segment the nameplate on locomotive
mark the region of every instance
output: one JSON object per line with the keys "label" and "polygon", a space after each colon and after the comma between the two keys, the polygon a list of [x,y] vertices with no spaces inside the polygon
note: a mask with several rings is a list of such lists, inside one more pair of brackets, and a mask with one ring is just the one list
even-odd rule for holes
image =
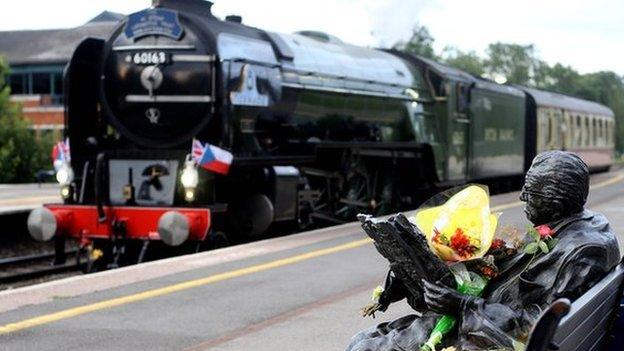
{"label": "nameplate on locomotive", "polygon": [[249,106],[269,106],[269,99],[268,95],[259,93],[257,82],[257,76],[254,70],[248,65],[244,65],[241,70],[239,85],[235,91],[230,92],[230,100],[232,105]]}
{"label": "nameplate on locomotive", "polygon": [[157,8],[140,11],[129,15],[124,31],[127,38],[134,39],[149,35],[157,35],[166,36],[174,39],[179,40],[183,33],[183,29],[179,21],[178,14],[176,11],[158,8]]}

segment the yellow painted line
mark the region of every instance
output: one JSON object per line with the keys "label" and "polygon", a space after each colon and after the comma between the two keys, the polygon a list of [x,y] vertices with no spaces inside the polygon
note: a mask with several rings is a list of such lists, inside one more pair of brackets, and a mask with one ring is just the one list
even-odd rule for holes
{"label": "yellow painted line", "polygon": [[272,269],[339,252],[359,247],[370,243],[373,241],[367,238],[350,242],[345,244],[273,261],[240,269],[222,273],[203,278],[188,281],[164,287],[150,290],[130,295],[94,303],[28,319],[18,322],[0,326],[0,334],[5,334],[42,325],[77,316],[139,301],[186,290],[222,281]]}
{"label": "yellow painted line", "polygon": [[624,173],[620,173],[620,174],[602,182],[590,187],[590,189],[598,189],[606,186],[611,185],[623,180],[624,178]]}
{"label": "yellow painted line", "polygon": [[[186,290],[226,280],[272,269],[335,253],[359,247],[371,243],[372,239],[366,238],[337,246],[318,250],[307,253],[244,268],[184,282],[164,287],[86,305],[28,319],[18,322],[0,326],[0,334],[5,334],[22,330],[102,310]],[[610,185],[624,179],[624,174],[620,174],[612,178],[591,187],[594,189]],[[492,208],[493,211],[498,211],[519,206],[524,203],[517,201],[511,203],[499,205]]]}

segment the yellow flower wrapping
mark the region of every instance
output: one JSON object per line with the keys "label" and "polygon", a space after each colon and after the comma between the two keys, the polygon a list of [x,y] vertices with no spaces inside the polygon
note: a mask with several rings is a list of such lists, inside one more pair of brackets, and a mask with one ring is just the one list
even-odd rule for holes
{"label": "yellow flower wrapping", "polygon": [[[498,222],[499,214],[490,213],[489,198],[486,190],[479,186],[471,185],[458,192],[447,200],[443,205],[424,209],[417,212],[414,222],[425,235],[432,250],[442,259],[446,261],[456,261],[483,257],[491,245]],[[445,240],[449,240],[457,228],[461,228],[463,232],[470,240],[470,244],[477,248],[469,257],[461,257],[449,246],[432,241],[435,234],[434,229],[441,233]]]}

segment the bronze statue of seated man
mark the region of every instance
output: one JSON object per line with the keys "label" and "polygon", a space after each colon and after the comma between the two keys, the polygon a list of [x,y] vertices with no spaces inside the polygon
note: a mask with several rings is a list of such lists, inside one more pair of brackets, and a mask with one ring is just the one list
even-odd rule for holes
{"label": "bronze statue of seated man", "polygon": [[443,315],[457,316],[457,327],[443,338],[440,348],[453,346],[458,350],[512,350],[525,341],[532,325],[543,309],[561,296],[574,301],[606,275],[621,260],[617,241],[604,215],[584,209],[589,189],[589,173],[587,165],[575,154],[559,151],[550,151],[539,154],[534,160],[526,176],[520,199],[526,203],[525,212],[529,221],[536,225],[547,224],[557,242],[547,253],[539,252],[531,254],[521,251],[497,257],[495,263],[499,274],[490,281],[480,297],[461,294],[456,290],[445,263],[432,254],[418,229],[402,215],[395,216],[386,221],[376,221],[369,217],[361,217],[365,231],[372,237],[379,252],[390,261],[390,271],[377,305],[368,312],[383,311],[392,303],[406,298],[410,305],[417,313],[378,325],[354,335],[347,351],[375,351],[418,350],[426,341],[437,320]]}

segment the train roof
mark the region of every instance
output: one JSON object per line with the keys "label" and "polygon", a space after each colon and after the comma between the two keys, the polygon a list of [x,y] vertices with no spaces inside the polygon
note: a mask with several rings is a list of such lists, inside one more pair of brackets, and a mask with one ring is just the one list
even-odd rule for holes
{"label": "train roof", "polygon": [[271,33],[273,38],[279,37],[293,54],[292,68],[301,72],[312,72],[329,76],[342,77],[359,80],[376,82],[407,87],[413,86],[415,78],[404,61],[398,57],[382,51],[357,46],[340,42],[336,39],[330,40],[323,40],[305,32],[301,32],[293,34]]}
{"label": "train roof", "polygon": [[476,77],[469,73],[443,64],[430,59],[414,55],[409,55],[420,61],[420,64],[426,66],[434,71],[434,72],[447,79],[455,81],[464,82],[470,84],[474,84],[477,88],[496,92],[509,95],[524,96],[524,92],[520,89],[516,87],[508,85],[503,85],[478,77]]}
{"label": "train roof", "polygon": [[561,108],[562,109],[599,115],[603,116],[614,117],[614,114],[612,110],[606,106],[596,102],[582,99],[563,94],[540,90],[534,88],[520,87],[522,89],[535,100],[537,106]]}
{"label": "train roof", "polygon": [[426,58],[421,56],[414,55],[415,59],[416,58],[440,75],[452,80],[472,82],[476,82],[478,79],[472,75],[464,71],[445,65],[431,59]]}

